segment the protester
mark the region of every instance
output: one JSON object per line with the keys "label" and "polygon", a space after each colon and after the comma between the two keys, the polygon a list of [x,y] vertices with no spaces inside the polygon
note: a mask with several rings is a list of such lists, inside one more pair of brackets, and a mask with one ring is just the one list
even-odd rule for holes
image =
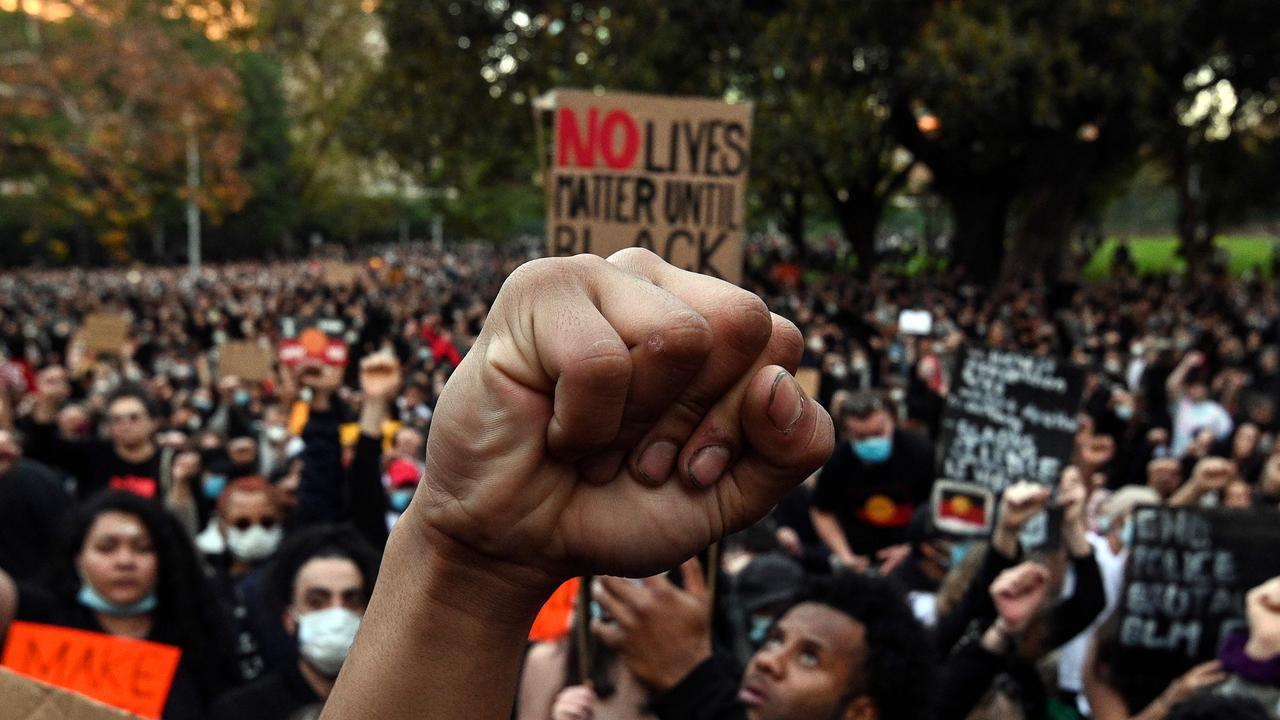
{"label": "protester", "polygon": [[887,573],[909,553],[907,527],[916,508],[925,506],[933,483],[933,451],[927,440],[915,434],[899,429],[881,399],[873,393],[864,393],[845,400],[840,415],[843,441],[821,471],[813,496],[813,523],[819,535],[840,563],[855,570],[864,570],[876,563]]}
{"label": "protester", "polygon": [[[0,567],[27,586],[61,555],[51,543],[59,516],[78,513],[112,487],[143,495],[209,552],[188,584],[221,619],[207,624],[230,668],[218,688],[277,679],[300,713],[315,712],[325,686],[302,681],[295,632],[267,602],[271,546],[318,526],[342,523],[378,550],[389,546],[384,609],[445,583],[450,589],[416,619],[370,620],[372,643],[419,642],[426,618],[450,617],[453,628],[389,665],[463,689],[471,676],[488,677],[487,697],[515,682],[502,667],[518,667],[520,623],[553,580],[595,569],[644,575],[669,569],[725,531],[751,524],[751,531],[723,543],[717,587],[713,682],[727,699],[726,712],[742,713],[742,670],[799,588],[856,568],[889,576],[922,619],[933,621],[942,684],[929,700],[1002,718],[1084,710],[1091,678],[1101,677],[1140,712],[1155,698],[1180,699],[1214,671],[1194,672],[1173,692],[1167,676],[1145,689],[1142,670],[1118,651],[1106,608],[1118,607],[1135,505],[1162,502],[1190,508],[1280,506],[1280,443],[1276,443],[1280,308],[1270,281],[1189,284],[1132,274],[1089,284],[1018,277],[984,289],[951,270],[857,278],[772,255],[769,238],[749,243],[744,292],[680,273],[635,251],[607,263],[586,258],[519,267],[528,253],[491,246],[371,249],[400,274],[361,265],[353,282],[332,283],[320,262],[209,266],[195,278],[177,270],[0,273],[0,526]],[[985,346],[1065,359],[1084,375],[1079,431],[1057,494],[1013,488],[996,498],[992,535],[959,542],[928,526],[942,408],[966,348]],[[609,698],[606,684],[657,641],[644,630],[618,652],[590,633],[591,682],[575,677],[577,637],[536,648],[530,657],[556,651],[538,700],[516,708],[525,717],[607,715],[624,695],[652,702],[666,697],[642,682]],[[346,348],[346,363],[275,361],[262,379],[239,378],[223,365],[226,341],[278,349],[312,327]],[[800,420],[768,415],[767,400],[789,396],[796,361],[818,376],[816,397],[839,421],[840,442],[823,454],[818,405],[805,399]],[[991,594],[999,576],[1031,560],[1048,571],[1024,626]],[[90,349],[80,324],[92,312],[125,313],[130,336],[117,350]],[[1019,542],[1043,509],[1056,518],[1072,509],[1055,552]],[[926,309],[933,329],[912,336],[897,325],[903,309]],[[444,693],[440,713],[470,718],[487,714]],[[646,335],[661,319],[680,321],[657,349]],[[414,692],[392,683],[387,701],[401,703]],[[1086,497],[1077,520],[1072,486],[1079,478]],[[736,467],[767,467],[766,457],[785,465],[743,476]],[[453,646],[484,648],[467,659],[450,655]],[[818,465],[806,484],[786,493],[787,486]],[[1048,672],[1044,681],[1027,672],[1034,662]],[[616,583],[602,579],[597,604]],[[1103,652],[1086,662],[1090,642]]]}
{"label": "protester", "polygon": [[290,637],[294,647],[288,662],[252,683],[229,692],[216,703],[210,713],[211,720],[289,720],[295,712],[327,699],[360,625],[377,572],[377,555],[358,535],[349,529],[319,526],[298,533],[281,548],[264,581],[266,616]]}
{"label": "protester", "polygon": [[236,681],[226,617],[215,603],[198,568],[193,549],[176,522],[155,504],[124,491],[107,491],[78,509],[45,583],[15,582],[6,572],[0,572],[0,630],[6,630],[12,620],[48,624],[177,646],[183,652],[162,714],[167,718],[199,720],[214,697]]}

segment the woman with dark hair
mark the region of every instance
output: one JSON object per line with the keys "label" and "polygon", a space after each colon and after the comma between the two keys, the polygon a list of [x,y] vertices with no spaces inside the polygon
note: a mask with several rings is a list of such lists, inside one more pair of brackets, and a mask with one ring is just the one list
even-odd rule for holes
{"label": "woman with dark hair", "polygon": [[190,542],[176,521],[155,503],[126,492],[108,490],[77,509],[64,534],[62,546],[53,557],[44,583],[16,583],[0,570],[0,633],[16,620],[60,626],[161,643],[179,648],[182,654],[162,716],[169,720],[201,719],[206,705],[234,679],[228,627],[206,586]]}

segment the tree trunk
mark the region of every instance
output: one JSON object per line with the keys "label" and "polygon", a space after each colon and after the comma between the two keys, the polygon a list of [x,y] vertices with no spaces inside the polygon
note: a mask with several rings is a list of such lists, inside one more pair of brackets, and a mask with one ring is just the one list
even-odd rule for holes
{"label": "tree trunk", "polygon": [[834,208],[837,221],[845,238],[850,244],[856,258],[859,276],[867,276],[876,267],[875,246],[875,233],[879,222],[880,210],[873,199],[868,198],[860,202],[848,202],[835,204]]}
{"label": "tree trunk", "polygon": [[1011,201],[1008,196],[996,195],[986,191],[975,182],[974,192],[950,193],[948,199],[951,205],[954,227],[951,245],[952,265],[964,268],[967,277],[985,285],[992,285],[998,278],[1005,254],[1006,228]]}
{"label": "tree trunk", "polygon": [[1033,194],[1010,242],[1000,277],[1007,280],[1026,277],[1033,272],[1040,275],[1050,283],[1059,278],[1063,269],[1063,259],[1078,217],[1079,185],[1061,186],[1056,184],[1039,189]]}
{"label": "tree trunk", "polygon": [[784,191],[784,198],[782,203],[784,230],[795,248],[798,257],[802,262],[808,257],[808,251],[806,233],[806,195],[803,188],[791,188]]}

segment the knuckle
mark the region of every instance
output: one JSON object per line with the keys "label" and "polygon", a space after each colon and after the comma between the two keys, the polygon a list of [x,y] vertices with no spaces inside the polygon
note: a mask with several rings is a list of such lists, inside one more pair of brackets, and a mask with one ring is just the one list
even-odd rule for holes
{"label": "knuckle", "polygon": [[772,323],[771,336],[769,342],[771,354],[780,364],[797,365],[803,356],[804,346],[803,335],[794,323],[774,313],[771,317]]}
{"label": "knuckle", "polygon": [[649,350],[655,354],[675,359],[701,360],[712,350],[713,336],[710,323],[702,316],[691,310],[674,311],[664,318],[660,326],[651,333],[647,343]]}
{"label": "knuckle", "polygon": [[723,341],[742,354],[753,358],[764,349],[771,336],[773,324],[771,314],[763,300],[751,293],[737,289],[732,300],[725,304],[724,316],[727,326],[723,337],[715,337],[716,342]]}
{"label": "knuckle", "polygon": [[640,247],[629,247],[618,251],[609,256],[608,262],[627,268],[637,268],[646,267],[663,262],[659,256],[648,249]]}

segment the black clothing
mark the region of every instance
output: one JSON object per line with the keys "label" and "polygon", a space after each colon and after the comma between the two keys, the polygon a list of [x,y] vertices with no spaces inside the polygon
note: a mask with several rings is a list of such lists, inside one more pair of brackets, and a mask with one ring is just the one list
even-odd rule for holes
{"label": "black clothing", "polygon": [[[18,587],[18,606],[15,620],[37,623],[107,634],[93,612],[75,602],[63,601],[45,589],[28,583],[20,583]],[[203,696],[207,691],[201,688],[191,665],[188,652],[185,648],[176,671],[162,715],[165,720],[202,720],[206,701],[211,699]],[[145,640],[180,647],[176,629],[165,624],[157,618]]]}
{"label": "black clothing", "polygon": [[700,664],[674,687],[651,700],[649,711],[661,720],[746,720],[746,709],[737,699],[741,681],[739,670],[733,660],[726,655],[716,654]]}
{"label": "black clothing", "polygon": [[43,464],[21,458],[8,472],[0,476],[0,568],[16,580],[31,579],[45,567],[64,515],[71,506],[71,499],[63,489],[56,474]]}
{"label": "black clothing", "polygon": [[267,674],[252,684],[227,692],[215,702],[208,716],[209,720],[288,720],[293,714],[306,707],[323,702],[302,676],[295,661]]}
{"label": "black clothing", "polygon": [[892,437],[892,453],[884,463],[866,464],[855,455],[849,442],[840,443],[827,463],[820,472],[813,496],[813,507],[836,516],[851,550],[856,554],[869,556],[886,547],[908,542],[907,527],[915,510],[928,502],[934,479],[934,452],[932,444],[923,436],[896,428]]}
{"label": "black clothing", "polygon": [[[1017,654],[995,655],[980,645],[981,634],[995,621],[996,613],[988,588],[999,573],[1014,563],[993,550],[988,552],[982,568],[958,607],[939,627],[939,641],[944,642],[962,622],[969,632],[960,640],[947,660],[943,674],[939,718],[964,718],[978,704],[998,675],[1004,673],[1010,677],[1029,719],[1044,717],[1044,710],[1048,697],[1034,666]],[[1041,650],[1048,652],[1064,644],[1086,629],[1105,607],[1105,595],[1100,570],[1091,552],[1081,558],[1069,557],[1075,577],[1075,587],[1070,597],[1060,600],[1051,610],[1048,619],[1049,633]]]}
{"label": "black clothing", "polygon": [[117,454],[112,444],[103,440],[68,441],[58,437],[56,425],[32,423],[25,428],[29,438],[27,454],[35,459],[65,471],[76,480],[77,499],[84,500],[107,488],[127,491],[159,502],[163,500],[160,484],[160,455],[158,451],[145,461],[139,462],[126,461]]}

